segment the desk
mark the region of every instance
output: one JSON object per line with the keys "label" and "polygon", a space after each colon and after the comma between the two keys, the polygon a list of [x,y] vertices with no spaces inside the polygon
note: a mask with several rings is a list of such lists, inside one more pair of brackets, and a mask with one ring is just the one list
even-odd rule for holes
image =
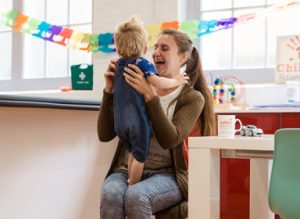
{"label": "desk", "polygon": [[[274,135],[265,135],[261,137],[245,137],[237,136],[233,138],[227,138],[214,136],[206,137],[190,137],[189,140],[189,219],[215,219],[220,218],[220,152],[231,151],[236,152],[238,158],[241,153],[242,157],[250,159],[250,219],[274,219],[274,214],[269,211],[268,202],[268,189],[269,169],[268,160],[270,157],[268,154],[274,150]],[[263,156],[265,152],[267,156]]]}

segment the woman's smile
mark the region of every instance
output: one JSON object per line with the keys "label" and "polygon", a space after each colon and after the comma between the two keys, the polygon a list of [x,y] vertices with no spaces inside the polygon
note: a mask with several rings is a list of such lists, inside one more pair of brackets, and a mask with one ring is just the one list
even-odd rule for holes
{"label": "woman's smile", "polygon": [[165,61],[161,59],[158,59],[154,60],[154,62],[155,66],[159,73],[161,70],[162,70],[165,65]]}

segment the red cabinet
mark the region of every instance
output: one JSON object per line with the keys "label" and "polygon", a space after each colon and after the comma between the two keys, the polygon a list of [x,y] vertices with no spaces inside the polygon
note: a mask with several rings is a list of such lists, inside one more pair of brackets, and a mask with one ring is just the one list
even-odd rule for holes
{"label": "red cabinet", "polygon": [[281,116],[281,128],[300,128],[300,113],[282,113]]}
{"label": "red cabinet", "polygon": [[[220,177],[220,185],[222,185],[220,189],[220,213],[221,219],[249,219],[249,208],[250,168],[250,161],[247,159],[235,159],[221,158]],[[298,113],[237,113],[236,116],[238,118],[242,121],[243,125],[255,125],[259,128],[263,129],[265,134],[274,134],[277,129],[284,128],[300,127],[300,112]]]}
{"label": "red cabinet", "polygon": [[245,113],[241,114],[238,114],[235,116],[241,120],[243,125],[255,125],[259,128],[262,128],[265,134],[274,134],[276,130],[280,128],[280,114],[278,113]]}

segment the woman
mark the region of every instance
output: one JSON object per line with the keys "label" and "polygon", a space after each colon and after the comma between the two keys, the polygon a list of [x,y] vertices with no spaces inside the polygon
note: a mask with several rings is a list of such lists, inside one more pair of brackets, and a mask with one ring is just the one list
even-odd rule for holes
{"label": "woman", "polygon": [[[128,84],[144,96],[147,112],[151,122],[153,131],[150,147],[150,154],[145,162],[144,173],[140,182],[128,188],[127,179],[126,152],[120,141],[110,169],[102,187],[100,213],[101,219],[112,218],[126,218],[131,219],[135,218],[139,219],[148,218],[153,214],[180,204],[188,199],[188,173],[183,150],[183,142],[198,122],[202,136],[214,134],[214,118],[211,94],[208,88],[202,71],[198,52],[187,35],[179,31],[166,29],[159,36],[154,48],[153,59],[160,76],[173,78],[180,74],[180,68],[186,64],[186,72],[190,79],[189,84],[166,90],[154,90],[144,78],[143,74],[137,66],[133,65],[126,69],[125,78]],[[98,120],[98,134],[100,141],[110,141],[115,137],[113,111],[113,93],[115,61],[112,61],[105,75],[106,84],[104,90],[103,98]],[[175,212],[176,217],[170,215],[172,211],[168,211],[167,218],[180,218],[187,217],[187,206],[179,208],[180,212]]]}

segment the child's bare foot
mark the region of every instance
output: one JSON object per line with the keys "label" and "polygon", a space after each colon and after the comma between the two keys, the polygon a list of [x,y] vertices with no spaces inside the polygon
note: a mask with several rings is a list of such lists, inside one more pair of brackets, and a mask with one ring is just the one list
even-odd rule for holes
{"label": "child's bare foot", "polygon": [[133,185],[134,184],[138,182],[136,182],[132,183],[132,180],[130,178],[127,180],[128,186],[129,187]]}
{"label": "child's bare foot", "polygon": [[128,160],[128,178],[127,182],[130,187],[131,183],[130,185],[131,170],[132,163],[134,159],[134,158],[132,154],[133,153],[129,153]]}

